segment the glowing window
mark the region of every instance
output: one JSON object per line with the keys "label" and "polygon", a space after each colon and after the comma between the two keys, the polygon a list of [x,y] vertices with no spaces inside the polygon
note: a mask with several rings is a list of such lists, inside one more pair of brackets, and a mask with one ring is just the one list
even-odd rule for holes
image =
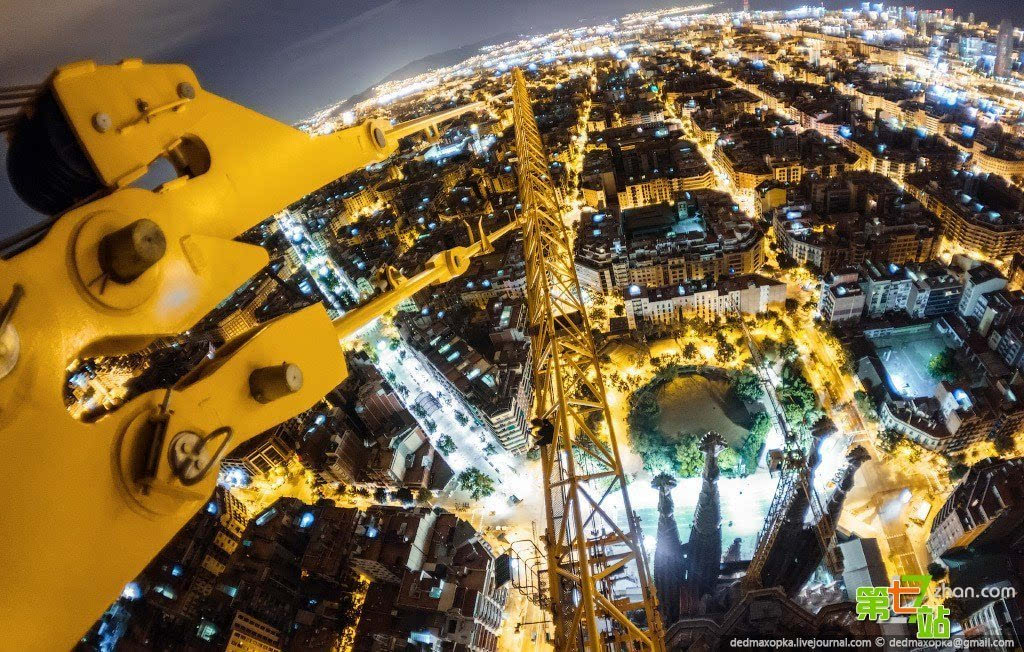
{"label": "glowing window", "polygon": [[172,600],[176,599],[176,593],[171,587],[161,584],[154,587],[154,591],[159,594],[162,595],[168,599]]}
{"label": "glowing window", "polygon": [[255,521],[256,525],[261,526],[265,524],[271,520],[277,513],[277,509],[272,507],[267,510],[257,517]]}
{"label": "glowing window", "polygon": [[200,623],[197,629],[197,636],[205,641],[210,642],[219,631],[216,625],[213,623],[203,620]]}

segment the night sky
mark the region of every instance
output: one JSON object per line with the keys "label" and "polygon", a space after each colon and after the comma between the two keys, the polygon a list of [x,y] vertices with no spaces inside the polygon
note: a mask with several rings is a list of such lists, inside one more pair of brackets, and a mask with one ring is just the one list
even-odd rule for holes
{"label": "night sky", "polygon": [[[207,89],[287,122],[295,121],[330,103],[361,91],[410,61],[510,32],[533,34],[564,27],[603,21],[632,11],[685,4],[679,0],[313,0],[205,0],[196,3],[158,0],[78,0],[60,3],[36,0],[4,0],[0,34],[0,84],[38,83],[58,64],[88,57],[106,63],[127,57],[189,63]],[[0,237],[16,233],[38,219],[11,191],[4,171],[0,176]],[[1005,17],[1024,25],[1024,8],[1019,0],[963,0],[951,4],[962,14],[974,10],[979,19],[996,20]],[[752,9],[793,7],[804,3],[751,0]],[[931,8],[950,6],[950,0],[919,0],[915,6]],[[0,147],[0,163],[6,167],[4,152]],[[739,0],[720,7],[740,6]]]}

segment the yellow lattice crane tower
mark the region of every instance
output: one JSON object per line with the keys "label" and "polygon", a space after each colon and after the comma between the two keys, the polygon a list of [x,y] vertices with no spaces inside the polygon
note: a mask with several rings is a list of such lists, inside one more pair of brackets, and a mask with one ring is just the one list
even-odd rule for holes
{"label": "yellow lattice crane tower", "polygon": [[[224,452],[308,408],[348,375],[339,342],[421,289],[464,273],[472,256],[490,251],[490,240],[510,232],[513,223],[434,256],[422,272],[407,280],[389,270],[390,290],[332,322],[321,304],[283,315],[231,340],[171,388],[138,395],[95,423],[72,419],[62,399],[69,363],[92,356],[126,354],[189,328],[268,262],[266,250],[235,240],[239,234],[339,176],[395,153],[400,138],[480,107],[477,103],[399,125],[374,120],[315,138],[206,92],[188,67],[127,60],[110,67],[83,61],[60,68],[39,89],[0,89],[0,98],[27,100],[14,114],[0,117],[0,131],[12,132],[8,169],[19,194],[38,211],[55,216],[41,228],[0,246],[0,440],[9,461],[0,526],[0,610],[5,616],[5,642],[12,650],[55,649],[69,646],[208,498]],[[538,417],[553,425],[552,442],[543,447],[549,606],[555,617],[558,649],[611,650],[663,650],[663,635],[637,522],[630,505],[594,345],[573,262],[571,243],[547,175],[547,164],[522,75],[515,72],[515,115],[531,330]],[[152,190],[136,184],[160,160],[172,166],[175,176]],[[616,500],[626,523],[617,523],[609,513]],[[597,414],[610,426],[605,437],[597,432]]]}
{"label": "yellow lattice crane tower", "polygon": [[[528,303],[529,326],[532,346],[536,418],[543,420],[550,442],[541,446],[546,508],[547,600],[555,626],[556,650],[664,650],[664,638],[639,526],[631,507],[598,359],[574,263],[572,242],[548,174],[548,164],[523,74],[518,68],[513,74],[514,119]],[[619,500],[625,523],[616,522],[609,507]],[[603,417],[608,434],[600,433],[598,417]]]}

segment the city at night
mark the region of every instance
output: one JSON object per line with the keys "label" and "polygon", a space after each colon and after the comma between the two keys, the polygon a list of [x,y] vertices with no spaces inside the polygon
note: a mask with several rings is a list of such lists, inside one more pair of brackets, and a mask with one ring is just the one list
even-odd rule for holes
{"label": "city at night", "polygon": [[6,471],[0,497],[0,650],[302,652],[704,652],[739,649],[1024,649],[1024,7],[1017,0],[789,5],[773,0],[677,5],[668,0],[354,0],[43,3],[7,0],[0,35],[0,433]]}

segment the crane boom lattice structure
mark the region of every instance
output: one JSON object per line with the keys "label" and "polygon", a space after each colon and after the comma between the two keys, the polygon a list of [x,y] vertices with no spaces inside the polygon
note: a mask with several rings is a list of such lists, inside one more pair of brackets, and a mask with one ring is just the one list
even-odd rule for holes
{"label": "crane boom lattice structure", "polygon": [[783,409],[768,374],[767,368],[759,348],[750,333],[741,313],[737,311],[746,343],[759,379],[771,406],[772,419],[783,435],[785,444],[783,451],[770,451],[777,456],[777,464],[780,475],[777,487],[757,540],[755,551],[744,578],[744,586],[749,589],[757,587],[760,583],[762,570],[781,530],[785,513],[796,496],[798,488],[806,494],[817,537],[824,553],[825,565],[834,576],[842,573],[842,561],[837,548],[834,524],[822,505],[818,494],[811,482],[811,472],[800,439],[789,429]]}
{"label": "crane boom lattice structure", "polygon": [[[554,427],[551,442],[541,442],[547,525],[545,536],[549,595],[547,600],[555,625],[556,650],[664,650],[664,641],[653,584],[649,576],[638,520],[632,512],[598,360],[574,264],[572,243],[548,175],[548,164],[522,71],[513,71],[514,118],[524,250],[537,417]],[[619,500],[626,524],[616,523],[610,506]],[[597,426],[601,416],[608,426],[607,437],[602,436]]]}

